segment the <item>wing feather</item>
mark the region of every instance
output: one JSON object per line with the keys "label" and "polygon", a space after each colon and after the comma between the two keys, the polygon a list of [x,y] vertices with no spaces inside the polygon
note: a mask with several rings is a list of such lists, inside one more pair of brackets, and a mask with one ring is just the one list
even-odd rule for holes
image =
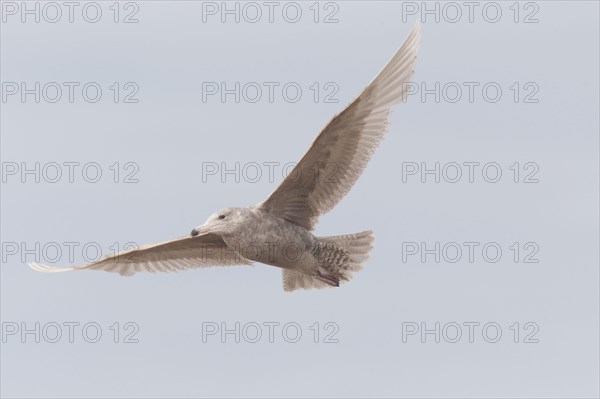
{"label": "wing feather", "polygon": [[292,171],[269,197],[258,205],[271,214],[311,230],[313,229],[319,216],[332,209],[352,187],[366,166],[386,130],[391,106],[406,99],[407,83],[412,78],[420,36],[420,24],[416,24],[401,47],[369,85],[340,113],[331,120],[316,138],[309,149]]}
{"label": "wing feather", "polygon": [[42,272],[60,272],[83,269],[91,269],[115,272],[128,276],[140,272],[168,272],[196,268],[202,268],[214,266],[226,266],[243,264],[248,265],[252,263],[226,244],[219,235],[207,234],[194,237],[187,236],[155,244],[149,244],[136,248],[126,250],[103,258],[97,261],[77,266],[58,268],[52,267],[38,263],[29,263],[33,269]]}

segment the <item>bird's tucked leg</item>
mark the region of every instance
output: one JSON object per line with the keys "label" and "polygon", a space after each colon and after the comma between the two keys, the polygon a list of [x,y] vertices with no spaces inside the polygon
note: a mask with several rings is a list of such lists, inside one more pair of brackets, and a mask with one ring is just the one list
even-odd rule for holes
{"label": "bird's tucked leg", "polygon": [[315,277],[319,280],[324,282],[332,286],[339,287],[339,279],[329,272],[324,268],[320,266],[319,266],[316,271],[316,275]]}

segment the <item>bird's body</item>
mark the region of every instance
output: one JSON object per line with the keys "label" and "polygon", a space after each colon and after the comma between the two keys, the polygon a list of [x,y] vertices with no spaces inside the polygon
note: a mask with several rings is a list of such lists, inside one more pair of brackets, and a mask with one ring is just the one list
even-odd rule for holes
{"label": "bird's body", "polygon": [[210,216],[204,224],[195,228],[189,236],[128,250],[87,264],[64,268],[54,268],[35,263],[29,264],[36,270],[46,272],[59,272],[78,269],[97,269],[129,275],[142,271],[158,272],[215,266],[225,266],[258,262],[283,269],[283,284],[286,291],[302,288],[319,288],[327,286],[338,286],[340,282],[349,280],[353,272],[360,270],[372,247],[372,231],[330,237],[316,237],[312,232],[320,216],[333,208],[352,187],[364,169],[387,129],[390,107],[404,100],[415,62],[420,28],[417,24],[397,52],[369,85],[340,113],[329,122],[291,172],[267,199],[258,205],[245,208],[226,208]]}
{"label": "bird's body", "polygon": [[[258,207],[250,207],[248,208],[230,208],[235,218],[235,228],[221,235],[225,243],[246,259],[286,269],[309,269],[311,261],[310,251],[315,244],[316,238],[308,231],[302,227],[271,215]],[[299,256],[295,256],[294,252],[301,252]]]}
{"label": "bird's body", "polygon": [[[272,216],[261,207],[254,206],[246,208],[226,208],[216,213],[216,221],[222,215],[228,228],[221,230],[220,236],[226,245],[225,249],[216,254],[217,248],[206,247],[205,253],[224,258],[235,257],[278,267],[284,269],[284,283],[287,287],[286,279],[298,279],[302,276],[309,276],[323,283],[337,287],[340,281],[349,280],[351,272],[360,269],[360,260],[365,260],[373,238],[370,231],[364,232],[354,235],[327,237],[317,237],[303,227],[281,218]],[[198,236],[194,230],[192,236]],[[364,259],[359,255],[365,255]]]}

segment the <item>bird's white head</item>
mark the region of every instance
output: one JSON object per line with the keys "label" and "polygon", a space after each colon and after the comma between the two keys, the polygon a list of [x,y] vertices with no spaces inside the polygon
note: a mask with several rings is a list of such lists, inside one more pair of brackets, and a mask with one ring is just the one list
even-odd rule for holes
{"label": "bird's white head", "polygon": [[191,232],[191,237],[210,233],[213,234],[224,235],[231,234],[239,223],[240,217],[240,210],[237,208],[225,208],[213,214],[207,219],[205,223],[195,228]]}

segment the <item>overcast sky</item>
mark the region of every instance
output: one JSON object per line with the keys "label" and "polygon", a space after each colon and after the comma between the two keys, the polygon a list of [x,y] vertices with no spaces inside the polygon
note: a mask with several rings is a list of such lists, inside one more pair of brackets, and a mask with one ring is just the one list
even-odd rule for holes
{"label": "overcast sky", "polygon": [[[2,217],[1,318],[2,322],[1,393],[4,397],[591,397],[599,396],[598,109],[599,31],[597,2],[509,2],[444,5],[440,3],[365,1],[244,3],[147,1],[62,4],[1,2],[1,96]],[[315,235],[347,234],[373,228],[376,244],[364,269],[338,289],[283,292],[280,270],[263,264],[127,277],[96,271],[38,274],[25,265],[35,260],[55,266],[78,264],[131,245],[155,242],[185,235],[221,207],[257,204],[270,193],[328,120],[358,94],[395,52],[417,19],[423,19],[421,47],[409,99],[394,108],[389,131],[357,184],[335,209],[320,219]]]}

